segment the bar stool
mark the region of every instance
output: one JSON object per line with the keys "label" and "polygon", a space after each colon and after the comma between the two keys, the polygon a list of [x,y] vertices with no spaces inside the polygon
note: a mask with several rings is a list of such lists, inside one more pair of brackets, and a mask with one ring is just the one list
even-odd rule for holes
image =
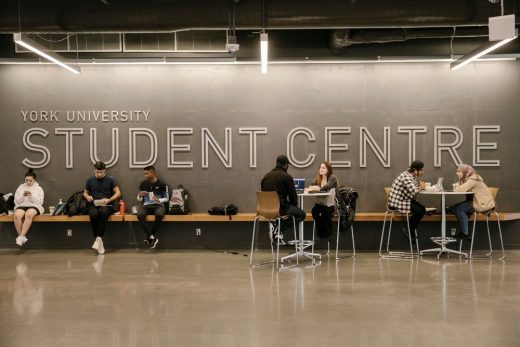
{"label": "bar stool", "polygon": [[[273,237],[281,231],[281,221],[291,218],[293,219],[293,228],[295,240],[296,240],[296,225],[294,216],[287,215],[281,216],[279,212],[280,204],[278,193],[274,191],[262,192],[264,191],[257,191],[256,194],[257,198],[256,215],[254,222],[251,246],[250,267],[255,267],[268,264],[275,264],[278,271],[279,269],[279,242],[277,242],[276,257],[275,260],[273,246],[271,241],[272,260],[268,262],[253,264],[253,258],[255,242],[256,228],[258,221],[265,221],[275,225],[275,229],[273,232]],[[297,255],[296,260],[296,265],[300,264]],[[295,243],[295,248],[297,252],[297,243]]]}
{"label": "bar stool", "polygon": [[[419,256],[420,252],[418,243],[416,230],[414,230],[417,253],[414,253],[413,249],[410,226],[409,221],[410,213],[402,211],[398,209],[391,209],[388,205],[388,200],[390,193],[391,187],[384,187],[387,208],[384,217],[383,225],[380,243],[379,252],[379,256],[383,258],[399,258],[412,259]],[[397,252],[389,250],[389,244],[391,233],[393,221],[396,217],[406,218],[406,222],[409,239],[410,252]],[[387,241],[386,248],[386,253],[382,253],[382,248],[385,232],[387,217],[390,217],[389,224]]]}
{"label": "bar stool", "polygon": [[[345,258],[351,257],[355,257],[356,253],[353,227],[351,223],[350,228],[352,243],[352,254],[344,255],[339,257],[339,247],[340,231],[341,221],[348,218],[348,216],[343,216],[339,213],[338,202],[336,195],[334,198],[335,205],[334,205],[336,213],[337,219],[336,238],[335,259],[338,260]],[[316,222],[314,220],[313,227],[312,251],[314,254],[315,234],[316,226]],[[327,243],[327,255],[331,254],[330,253],[330,239]]]}
{"label": "bar stool", "polygon": [[[470,248],[469,259],[475,259],[473,256],[473,246],[474,238],[476,227],[477,216],[481,215],[485,216],[486,220],[486,225],[489,243],[490,251],[484,255],[491,256],[493,252],[492,244],[491,240],[489,222],[489,217],[494,213],[496,217],[502,252],[502,257],[498,258],[501,260],[505,259],[505,254],[502,235],[500,222],[499,215],[496,209],[496,196],[500,188],[489,187],[490,192],[495,202],[495,207],[487,211],[479,212],[473,210],[473,223]],[[461,251],[462,247],[463,240],[460,241],[459,251]]]}

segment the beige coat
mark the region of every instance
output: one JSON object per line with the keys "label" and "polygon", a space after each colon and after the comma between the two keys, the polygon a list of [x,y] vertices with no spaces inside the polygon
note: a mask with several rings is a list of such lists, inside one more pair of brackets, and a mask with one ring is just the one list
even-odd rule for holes
{"label": "beige coat", "polygon": [[489,189],[482,179],[478,174],[474,174],[468,178],[466,182],[455,189],[455,191],[460,192],[473,192],[473,209],[478,212],[484,212],[490,210],[495,207],[495,203],[493,198]]}

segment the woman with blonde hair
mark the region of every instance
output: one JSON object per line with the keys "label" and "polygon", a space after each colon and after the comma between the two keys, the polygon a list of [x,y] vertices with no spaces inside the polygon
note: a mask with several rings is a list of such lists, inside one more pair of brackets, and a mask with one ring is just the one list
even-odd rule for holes
{"label": "woman with blonde hair", "polygon": [[466,197],[466,201],[455,204],[452,208],[457,218],[460,228],[460,232],[455,236],[460,239],[470,239],[468,224],[468,216],[472,211],[483,212],[491,210],[495,207],[495,203],[490,191],[483,179],[470,165],[464,164],[458,166],[456,174],[459,185],[454,191],[459,192],[472,192],[473,196],[468,194]]}
{"label": "woman with blonde hair", "polygon": [[334,212],[334,198],[338,188],[338,182],[337,177],[333,174],[333,170],[329,162],[325,161],[320,164],[318,172],[312,184],[307,190],[311,192],[328,192],[333,189],[334,192],[324,200],[318,200],[312,210],[312,214],[316,224],[316,230],[319,237],[323,239],[329,237],[332,233],[333,230],[332,225],[332,216]]}
{"label": "woman with blonde hair", "polygon": [[15,205],[14,220],[15,228],[17,232],[16,244],[20,247],[28,241],[26,235],[32,223],[33,217],[44,212],[43,206],[44,196],[44,192],[40,185],[36,181],[36,175],[31,167],[26,173],[24,183],[17,188],[14,199]]}

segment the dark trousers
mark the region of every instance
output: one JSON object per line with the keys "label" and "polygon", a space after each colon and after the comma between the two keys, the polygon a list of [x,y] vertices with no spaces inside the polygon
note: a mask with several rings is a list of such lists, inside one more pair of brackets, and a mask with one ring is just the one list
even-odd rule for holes
{"label": "dark trousers", "polygon": [[333,231],[332,216],[334,212],[334,206],[328,206],[317,204],[316,203],[312,210],[312,215],[315,222],[316,232],[320,238],[324,239],[329,237],[332,235]]}
{"label": "dark trousers", "polygon": [[[306,214],[303,210],[296,206],[290,205],[285,213],[281,213],[281,215],[288,215],[293,216],[295,217],[295,221],[297,225],[301,222],[305,220]],[[282,222],[281,228],[283,233],[286,229],[292,228],[292,218],[288,218]]]}
{"label": "dark trousers", "polygon": [[[165,205],[149,205],[147,206],[142,206],[138,209],[137,213],[137,217],[144,232],[148,236],[156,236],[157,232],[159,226],[166,213]],[[149,228],[146,222],[146,215],[155,215],[155,220],[153,223],[151,228]]]}
{"label": "dark trousers", "polygon": [[88,213],[93,233],[94,237],[103,237],[105,233],[108,220],[111,214],[113,214],[115,210],[112,205],[106,206],[99,206],[90,205],[88,209]]}
{"label": "dark trousers", "polygon": [[416,230],[426,211],[425,207],[419,203],[415,200],[411,200],[411,212],[412,214],[409,219],[410,229],[413,235],[413,231]]}

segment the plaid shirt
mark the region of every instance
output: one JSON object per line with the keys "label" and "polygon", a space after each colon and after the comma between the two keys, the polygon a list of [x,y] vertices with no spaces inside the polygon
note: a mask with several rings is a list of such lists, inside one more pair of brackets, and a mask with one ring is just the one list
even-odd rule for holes
{"label": "plaid shirt", "polygon": [[404,171],[394,181],[391,187],[390,193],[388,201],[388,207],[395,209],[397,209],[402,212],[406,212],[411,213],[410,205],[415,196],[419,191],[417,183],[411,173]]}

